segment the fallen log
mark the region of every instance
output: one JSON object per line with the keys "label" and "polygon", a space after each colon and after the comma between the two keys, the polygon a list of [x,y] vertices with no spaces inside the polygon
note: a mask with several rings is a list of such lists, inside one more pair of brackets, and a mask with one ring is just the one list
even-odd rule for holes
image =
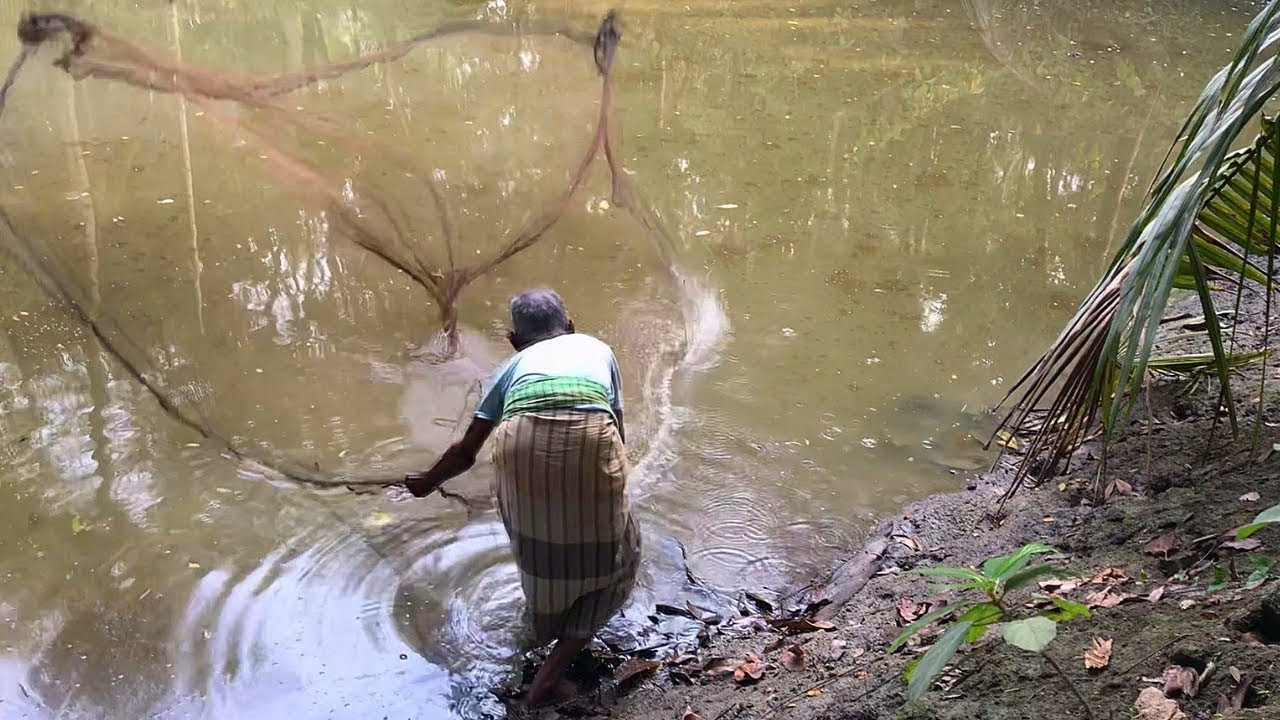
{"label": "fallen log", "polygon": [[842,607],[860,592],[867,582],[879,569],[890,544],[895,525],[893,522],[885,522],[877,529],[860,551],[835,570],[824,587],[815,592],[807,606],[806,614],[818,621],[828,621],[835,617]]}

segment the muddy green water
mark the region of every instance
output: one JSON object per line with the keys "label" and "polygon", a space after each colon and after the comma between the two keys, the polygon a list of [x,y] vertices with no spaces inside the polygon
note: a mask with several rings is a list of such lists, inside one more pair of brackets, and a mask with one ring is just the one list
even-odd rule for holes
{"label": "muddy green water", "polygon": [[[609,206],[601,174],[543,243],[467,288],[461,311],[468,362],[434,367],[412,356],[437,326],[429,299],[374,259],[346,245],[212,111],[268,128],[252,111],[184,105],[175,97],[96,80],[75,84],[43,60],[15,86],[0,128],[0,199],[97,309],[136,334],[170,381],[204,400],[212,422],[242,443],[345,469],[425,463],[448,442],[476,371],[500,361],[503,299],[528,284],[552,284],[566,296],[580,328],[614,342],[623,364],[635,441],[632,492],[648,537],[680,539],[695,573],[720,588],[788,585],[837,560],[877,518],[928,492],[957,489],[992,459],[973,439],[990,429],[981,417],[1059,328],[1109,256],[1183,113],[1211,72],[1226,61],[1250,11],[1225,2],[1053,3],[924,0],[751,2],[622,2],[625,33],[616,80],[622,154],[634,180],[675,237],[674,267],[660,262],[644,234]],[[495,706],[484,690],[510,671],[520,607],[518,580],[494,513],[470,514],[439,498],[418,502],[292,487],[229,460],[171,419],[76,322],[6,260],[0,274],[0,718],[478,718]],[[324,112],[368,138],[393,140],[416,167],[439,171],[465,247],[484,252],[547,205],[583,153],[598,92],[584,49],[561,39],[458,36],[418,49],[407,60],[296,91],[287,103]],[[598,2],[223,2],[132,3],[110,0],[67,7],[153,49],[222,71],[270,75],[343,59],[451,19],[561,18],[589,30],[608,6]],[[301,136],[278,136],[334,177],[378,173]],[[438,222],[429,203],[384,176],[381,186],[415,232]],[[26,4],[0,2],[0,57],[17,52],[12,28]],[[483,499],[489,471],[484,463],[457,488]],[[637,594],[638,608],[666,571],[649,568]]]}

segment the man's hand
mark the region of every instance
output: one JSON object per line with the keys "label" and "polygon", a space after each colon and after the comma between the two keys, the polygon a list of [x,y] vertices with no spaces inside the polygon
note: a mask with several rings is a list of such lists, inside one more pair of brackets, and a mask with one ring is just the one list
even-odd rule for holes
{"label": "man's hand", "polygon": [[431,469],[425,472],[411,473],[405,476],[405,487],[416,497],[426,497],[436,490],[446,482],[469,469],[474,465],[477,453],[494,426],[494,422],[476,418],[471,423],[463,438],[449,447]]}
{"label": "man's hand", "polygon": [[425,473],[419,472],[405,475],[405,487],[416,497],[424,497],[430,494],[438,488],[442,483],[438,482],[432,480],[430,471]]}

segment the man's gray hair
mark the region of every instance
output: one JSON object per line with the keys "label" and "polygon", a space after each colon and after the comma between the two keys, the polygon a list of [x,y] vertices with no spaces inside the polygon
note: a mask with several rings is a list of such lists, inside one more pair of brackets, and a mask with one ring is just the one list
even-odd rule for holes
{"label": "man's gray hair", "polygon": [[514,296],[510,302],[510,314],[514,333],[528,340],[541,339],[570,332],[569,318],[561,297],[552,289],[540,288],[527,291]]}

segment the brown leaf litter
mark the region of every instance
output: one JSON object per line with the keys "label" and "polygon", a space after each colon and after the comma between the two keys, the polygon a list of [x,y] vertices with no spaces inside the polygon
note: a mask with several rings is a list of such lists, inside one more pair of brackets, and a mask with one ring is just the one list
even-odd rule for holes
{"label": "brown leaf litter", "polygon": [[1113,647],[1113,639],[1104,639],[1095,637],[1092,642],[1092,646],[1084,654],[1084,662],[1086,669],[1095,670],[1106,668],[1109,664]]}

